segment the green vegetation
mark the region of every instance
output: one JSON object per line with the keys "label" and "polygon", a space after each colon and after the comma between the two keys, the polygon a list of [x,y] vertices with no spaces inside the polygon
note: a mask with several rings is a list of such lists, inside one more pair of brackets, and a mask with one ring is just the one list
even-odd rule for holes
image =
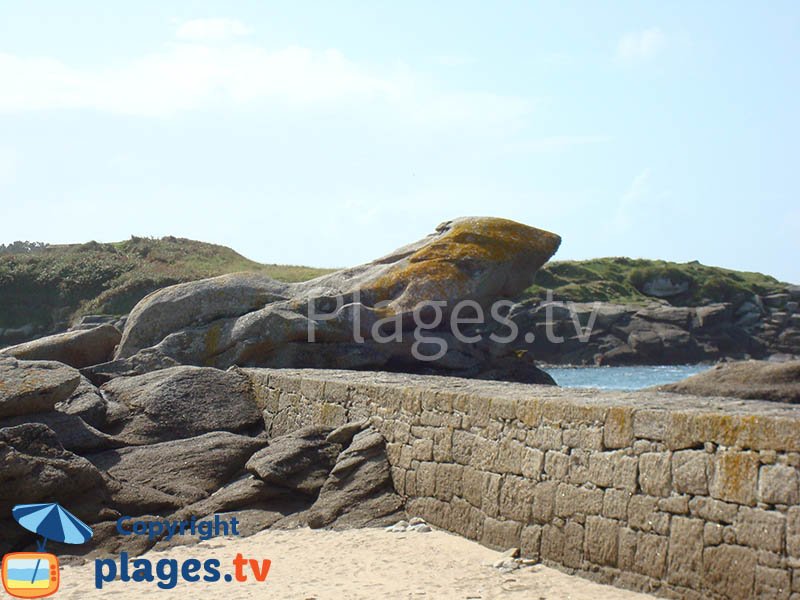
{"label": "green vegetation", "polygon": [[537,274],[534,285],[526,291],[526,297],[544,299],[548,289],[553,291],[554,299],[588,302],[596,300],[626,304],[646,304],[654,299],[643,293],[645,283],[657,278],[668,279],[674,283],[688,283],[687,292],[665,299],[674,305],[697,306],[714,302],[741,302],[755,294],[764,295],[782,290],[786,285],[771,277],[758,273],[736,271],[703,265],[696,261],[685,263],[678,263],[656,260],[616,257],[576,261],[554,261],[544,266]]}
{"label": "green vegetation", "polygon": [[46,327],[65,322],[80,314],[125,314],[148,293],[167,285],[241,271],[254,271],[287,282],[307,280],[330,271],[299,266],[267,265],[254,262],[226,247],[173,237],[158,239],[133,237],[127,241],[115,243],[90,243],[74,245],[49,245],[37,243],[20,242],[0,247],[0,328],[14,328],[29,324]]}

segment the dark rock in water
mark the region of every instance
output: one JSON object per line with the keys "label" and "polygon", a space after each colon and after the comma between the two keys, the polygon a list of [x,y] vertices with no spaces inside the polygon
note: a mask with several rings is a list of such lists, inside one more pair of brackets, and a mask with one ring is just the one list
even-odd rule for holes
{"label": "dark rock in water", "polygon": [[659,386],[657,390],[686,394],[706,396],[727,396],[748,399],[768,400],[796,404],[800,403],[800,360],[777,363],[762,361],[749,361],[718,364],[713,368],[676,383]]}
{"label": "dark rock in water", "polygon": [[226,432],[214,432],[191,438],[143,446],[122,448],[88,456],[94,465],[124,486],[129,483],[144,487],[148,487],[173,497],[178,505],[185,506],[205,498],[239,474],[250,456],[268,443],[264,437],[253,438]]}
{"label": "dark rock in water", "polygon": [[0,429],[0,514],[8,515],[15,504],[45,502],[60,502],[78,517],[94,523],[106,498],[106,490],[102,475],[91,462],[64,449],[54,432],[44,424],[33,423]]}
{"label": "dark rock in water", "polygon": [[111,359],[115,350],[121,339],[121,333],[114,326],[106,324],[84,330],[70,331],[45,337],[21,344],[3,349],[2,353],[23,360],[40,360],[57,361],[78,369],[105,362]]}
{"label": "dark rock in water", "polygon": [[56,405],[55,409],[66,414],[78,416],[91,426],[100,430],[104,430],[107,424],[108,412],[108,403],[97,388],[87,379],[82,376],[79,384],[69,397]]}
{"label": "dark rock in water", "polygon": [[333,525],[337,527],[360,527],[382,525],[397,521],[403,506],[403,499],[394,492],[389,464],[385,454],[385,439],[378,433],[370,428],[355,435],[350,445],[341,453],[323,486],[316,501],[306,515],[307,522],[313,529]]}
{"label": "dark rock in water", "polygon": [[340,444],[330,442],[325,439],[332,429],[319,427],[307,427],[269,441],[270,445],[254,454],[246,464],[246,469],[267,483],[275,484],[306,495],[315,496],[325,482],[342,448]]}
{"label": "dark rock in water", "polygon": [[263,426],[262,416],[253,399],[249,379],[241,372],[186,366],[181,366],[133,377],[117,378],[103,386],[102,390],[106,398],[125,407],[127,414],[118,421],[114,429],[117,437],[130,445],[148,444],[184,438],[188,438],[215,431],[240,432]]}
{"label": "dark rock in water", "polygon": [[20,361],[11,357],[0,357],[0,418],[51,411],[57,403],[69,398],[80,382],[80,373],[76,370],[60,363],[47,361]]}
{"label": "dark rock in water", "polygon": [[81,454],[118,447],[123,445],[120,441],[97,430],[83,421],[80,417],[57,411],[0,419],[0,428],[12,427],[26,423],[39,423],[45,425],[55,433],[56,437],[65,450]]}
{"label": "dark rock in water", "polygon": [[[491,346],[455,342],[451,326],[452,312],[465,300],[482,309],[488,323],[493,302],[522,293],[532,282],[537,269],[551,257],[561,243],[558,235],[499,218],[463,218],[441,224],[434,234],[368,264],[299,283],[281,283],[256,274],[235,274],[168,287],[147,296],[131,311],[114,361],[83,371],[95,383],[119,376],[155,370],[177,363],[224,368],[232,366],[299,367],[401,370],[416,372],[432,370],[450,375],[507,378],[535,381],[536,368],[530,362],[518,363],[512,368],[491,353]],[[441,307],[441,322],[431,325],[431,316],[419,310],[419,305]],[[442,357],[428,361],[439,349],[434,337],[449,344]],[[385,330],[395,328],[403,335],[388,342]],[[539,371],[539,382],[553,383]],[[415,339],[422,328],[427,340]],[[309,329],[314,331],[314,343],[309,342]]]}

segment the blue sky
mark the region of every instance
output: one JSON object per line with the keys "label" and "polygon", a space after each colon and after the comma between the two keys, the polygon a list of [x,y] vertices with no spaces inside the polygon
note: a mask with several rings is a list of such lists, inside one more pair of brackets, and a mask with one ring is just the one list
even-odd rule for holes
{"label": "blue sky", "polygon": [[800,159],[800,4],[793,2],[369,2],[74,2],[5,0],[0,6],[0,242],[22,239],[54,242],[115,241],[134,235],[175,235],[225,244],[258,261],[333,266],[362,263],[430,232],[441,221],[461,215],[497,215],[554,231],[564,238],[557,259],[621,255],[689,261],[767,273],[800,283]]}

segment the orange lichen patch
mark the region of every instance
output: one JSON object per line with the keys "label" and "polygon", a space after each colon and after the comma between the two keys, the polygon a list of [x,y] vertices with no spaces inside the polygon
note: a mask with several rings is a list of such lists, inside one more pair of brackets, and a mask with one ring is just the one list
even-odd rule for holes
{"label": "orange lichen patch", "polygon": [[745,504],[753,504],[755,499],[755,484],[758,474],[758,458],[756,454],[751,452],[734,452],[724,452],[717,457],[716,468],[712,495],[724,500]]}
{"label": "orange lichen patch", "polygon": [[377,298],[386,299],[399,292],[413,282],[424,287],[425,297],[429,299],[452,298],[455,294],[460,296],[469,291],[468,286],[460,285],[471,280],[472,274],[465,269],[473,270],[505,263],[529,270],[531,276],[554,254],[560,243],[560,236],[506,219],[494,218],[466,218],[452,223],[443,235],[416,251],[403,263],[393,268],[364,290],[373,293]]}

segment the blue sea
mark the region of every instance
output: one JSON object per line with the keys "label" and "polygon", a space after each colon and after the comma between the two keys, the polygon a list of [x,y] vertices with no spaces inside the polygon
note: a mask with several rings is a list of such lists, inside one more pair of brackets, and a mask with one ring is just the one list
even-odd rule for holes
{"label": "blue sea", "polygon": [[672,383],[709,369],[712,365],[680,365],[676,366],[631,366],[609,367],[543,367],[555,380],[560,387],[575,388],[594,388],[610,390],[635,390],[657,385]]}

